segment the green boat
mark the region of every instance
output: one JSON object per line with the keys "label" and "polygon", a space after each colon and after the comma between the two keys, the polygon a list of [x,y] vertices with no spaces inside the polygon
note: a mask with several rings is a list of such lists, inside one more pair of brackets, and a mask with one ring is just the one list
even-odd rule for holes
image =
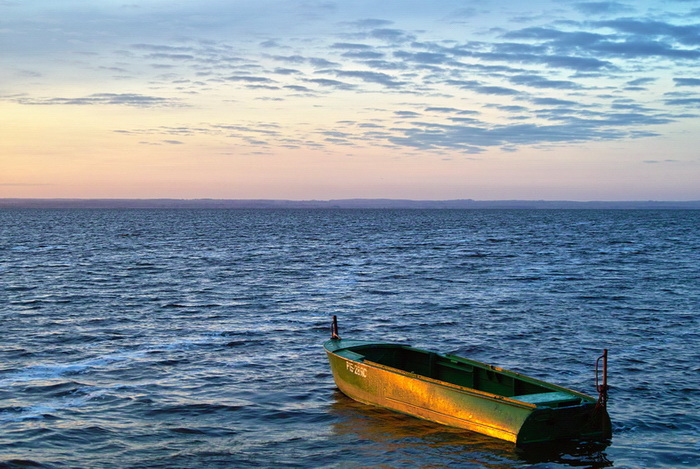
{"label": "green boat", "polygon": [[[607,352],[603,353],[603,385],[596,385],[600,394],[598,399],[569,389],[483,363],[453,355],[422,350],[404,344],[384,343],[342,339],[338,335],[336,318],[334,317],[331,339],[324,344],[336,385],[347,396],[362,403],[378,406],[442,424],[474,431],[521,445],[569,439],[596,440],[611,438],[611,423],[606,409],[607,393]],[[596,384],[598,381],[598,362],[596,362]]]}

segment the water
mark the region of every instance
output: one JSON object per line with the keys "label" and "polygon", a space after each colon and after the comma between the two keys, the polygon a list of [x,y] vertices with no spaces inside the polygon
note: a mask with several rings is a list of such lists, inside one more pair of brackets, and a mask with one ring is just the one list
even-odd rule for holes
{"label": "water", "polygon": [[[700,211],[417,211],[367,210],[3,210],[0,219],[0,467],[299,467],[303,468],[410,467],[558,468],[563,467],[699,467],[700,332]],[[610,408],[615,433],[610,445],[576,443],[523,451],[505,442],[355,403],[336,391],[321,344],[328,337],[331,314],[338,314],[343,337],[405,341],[416,346],[457,353],[593,394],[593,363],[604,347],[610,349]]]}

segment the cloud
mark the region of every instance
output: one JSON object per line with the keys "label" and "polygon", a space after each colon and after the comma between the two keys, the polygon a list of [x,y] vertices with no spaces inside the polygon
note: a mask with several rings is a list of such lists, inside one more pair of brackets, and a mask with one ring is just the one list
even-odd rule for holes
{"label": "cloud", "polygon": [[670,39],[674,42],[692,46],[700,45],[700,24],[679,26],[659,21],[647,20],[641,20],[630,18],[623,18],[613,20],[601,21],[593,23],[596,27],[606,27],[614,30],[620,33],[625,33],[640,37],[664,37]]}
{"label": "cloud", "polygon": [[[244,125],[221,124],[211,125],[211,129],[218,129],[227,131],[248,132],[269,135],[279,135],[279,126],[275,124],[265,123],[254,123],[256,124]],[[206,129],[199,129],[206,131]]]}
{"label": "cloud", "polygon": [[432,52],[415,52],[397,51],[393,54],[395,58],[399,58],[405,61],[422,64],[428,64],[432,65],[450,63],[454,63],[453,59],[444,53]]}
{"label": "cloud", "polygon": [[382,70],[407,70],[409,67],[402,63],[386,61],[387,60],[367,60],[362,62],[365,65],[370,68]]}
{"label": "cloud", "polygon": [[509,96],[519,95],[522,93],[514,89],[498,86],[489,86],[484,85],[480,86],[476,86],[469,89],[478,93],[490,95]]}
{"label": "cloud", "polygon": [[665,104],[671,106],[696,106],[700,105],[700,98],[674,98],[665,100]]}
{"label": "cloud", "polygon": [[287,85],[283,87],[283,88],[291,90],[291,91],[308,93],[314,91],[309,88],[304,86],[298,85]]}
{"label": "cloud", "polygon": [[340,65],[336,62],[331,61],[323,58],[309,58],[308,63],[317,68],[332,67],[333,67]]}
{"label": "cloud", "polygon": [[492,105],[488,107],[493,107],[502,111],[512,113],[517,113],[528,112],[530,109],[524,106],[514,105]]}
{"label": "cloud", "polygon": [[[191,135],[200,134],[213,135],[236,140],[236,145],[254,147],[263,145],[272,147],[322,149],[328,146],[341,145],[389,147],[399,150],[418,150],[442,154],[446,152],[481,153],[491,146],[514,151],[523,146],[542,145],[568,145],[580,142],[638,138],[657,135],[652,131],[643,130],[646,126],[661,125],[674,121],[669,115],[647,108],[632,101],[615,102],[607,108],[565,99],[529,96],[526,101],[541,108],[535,109],[524,106],[494,104],[489,107],[508,113],[517,113],[517,121],[509,124],[498,124],[484,120],[478,111],[445,106],[418,106],[414,109],[373,109],[374,122],[357,119],[346,119],[322,125],[305,133],[298,128],[294,136],[282,132],[280,125],[273,122],[240,124],[207,124],[197,127],[164,127],[139,131],[117,131],[127,137],[134,134],[165,135]],[[319,78],[306,80],[331,89],[352,90],[347,83]],[[383,120],[395,122],[391,128],[382,124],[377,112],[383,113]],[[485,86],[474,81],[468,84],[477,89]]]}
{"label": "cloud", "polygon": [[[551,45],[567,50],[578,47],[587,47],[606,39],[604,35],[587,31],[581,31],[571,32],[563,31],[549,27],[531,27],[512,31],[503,34],[503,38],[510,39],[545,41],[550,41]],[[540,49],[543,53],[546,49]]]}
{"label": "cloud", "polygon": [[260,46],[266,48],[276,48],[285,47],[280,44],[278,40],[274,40],[270,39],[272,40],[267,40],[260,43]]}
{"label": "cloud", "polygon": [[180,54],[158,53],[147,54],[145,58],[160,60],[164,59],[167,60],[194,60],[196,56],[189,54]]}
{"label": "cloud", "polygon": [[448,107],[429,107],[425,108],[425,112],[431,112],[446,113],[462,115],[476,115],[480,114],[478,111],[466,110]]}
{"label": "cloud", "polygon": [[546,65],[553,68],[562,68],[580,71],[600,71],[605,69],[614,70],[615,68],[611,62],[595,58],[579,57],[575,57],[563,55],[557,55],[553,56],[528,56],[518,59],[524,63],[537,63]]}
{"label": "cloud", "polygon": [[546,88],[570,90],[582,89],[583,88],[580,84],[567,80],[551,80],[538,75],[518,75],[509,77],[509,81],[514,84],[527,86],[537,88]]}
{"label": "cloud", "polygon": [[41,73],[33,70],[19,70],[16,72],[18,76],[25,78],[37,78],[45,76]]}
{"label": "cloud", "polygon": [[656,125],[665,124],[675,121],[668,117],[650,114],[636,113],[631,112],[625,113],[615,113],[609,112],[604,114],[599,122],[612,126],[627,126]]}
{"label": "cloud", "polygon": [[502,146],[569,143],[596,140],[618,139],[629,135],[616,129],[592,122],[582,126],[580,121],[574,124],[552,124],[546,125],[528,124],[500,125],[496,126],[456,125],[444,125],[423,123],[410,128],[396,129],[404,135],[394,135],[390,139],[393,144],[425,150],[460,150],[469,153],[479,153],[487,147]]}
{"label": "cloud", "polygon": [[459,112],[459,110],[455,108],[445,107],[428,107],[424,109],[426,110],[424,111],[429,112],[451,113]]}
{"label": "cloud", "polygon": [[269,78],[260,76],[236,75],[232,75],[234,76],[229,76],[224,79],[231,81],[236,81],[250,83],[257,83],[255,84],[264,83],[275,83],[275,81]]}
{"label": "cloud", "polygon": [[559,99],[557,98],[534,98],[529,101],[537,105],[550,106],[574,106],[578,104],[575,101]]}
{"label": "cloud", "polygon": [[289,63],[300,65],[305,64],[309,64],[315,67],[320,68],[325,68],[338,66],[339,64],[324,58],[306,57],[299,55],[281,56],[277,55],[272,57],[273,59],[284,62]]}
{"label": "cloud", "polygon": [[[559,64],[575,65],[576,70],[609,68],[611,63],[591,57],[617,58],[626,57],[664,57],[672,59],[697,59],[700,55],[699,51],[692,49],[682,49],[675,47],[676,42],[694,45],[700,43],[700,27],[676,27],[662,22],[641,22],[633,20],[610,20],[591,23],[598,28],[606,28],[615,30],[615,34],[609,35],[584,31],[563,31],[549,27],[532,27],[504,33],[504,38],[513,39],[539,41],[548,48],[557,52],[570,54],[573,60],[564,60],[565,56],[557,55]],[[548,63],[556,65],[557,61]]]}
{"label": "cloud", "polygon": [[[700,103],[693,87],[697,87],[698,25],[665,23],[661,18],[688,23],[690,19],[659,14],[655,20],[614,17],[630,8],[616,1],[580,1],[563,5],[556,15],[533,16],[510,31],[462,20],[466,17],[489,21],[485,6],[466,8],[449,18],[437,6],[435,17],[445,29],[426,32],[416,29],[417,19],[397,14],[396,22],[373,18],[342,22],[341,7],[321,21],[300,14],[286,19],[290,29],[262,28],[253,38],[241,28],[215,29],[201,17],[177,15],[180,36],[172,35],[173,40],[161,43],[146,36],[111,40],[112,54],[96,49],[84,66],[100,80],[130,71],[130,90],[152,90],[141,93],[96,93],[74,98],[37,98],[26,95],[2,98],[23,104],[46,105],[117,105],[138,107],[183,106],[180,100],[160,96],[181,96],[186,92],[193,103],[202,95],[201,108],[216,102],[236,102],[272,116],[277,112],[299,120],[299,126],[289,122],[284,131],[259,124],[187,126],[185,117],[182,128],[147,129],[152,141],[173,145],[184,144],[179,136],[203,134],[234,140],[242,145],[262,144],[287,148],[331,148],[333,144],[377,145],[410,150],[482,152],[490,146],[512,150],[524,145],[573,144],[594,140],[634,138],[653,134],[644,129],[669,123]],[[335,104],[319,97],[332,95],[342,106],[335,109],[339,123],[313,122],[313,113],[299,113],[301,106],[329,107]],[[28,78],[45,84],[57,74],[41,69],[43,73]],[[670,76],[679,94],[661,94]],[[497,26],[513,28],[510,16]],[[128,139],[138,130],[117,131]],[[305,3],[308,12],[319,3]],[[193,113],[190,122],[204,120]],[[219,17],[210,24],[224,24]],[[571,7],[587,16],[571,13]],[[287,13],[297,10],[279,7]]]}
{"label": "cloud", "polygon": [[280,68],[278,67],[273,70],[273,73],[283,75],[295,75],[303,73],[301,71],[296,69]]}
{"label": "cloud", "polygon": [[379,29],[374,29],[369,32],[368,36],[372,38],[381,40],[392,43],[402,43],[409,42],[415,40],[415,36],[409,33],[398,29],[386,28],[377,28]]}
{"label": "cloud", "polygon": [[[559,44],[549,40],[546,46],[518,43],[496,43],[476,46],[472,45],[454,47],[449,50],[457,56],[471,57],[490,62],[503,62],[512,64],[543,65],[552,68],[560,68],[581,71],[597,71],[615,68],[611,62],[594,57],[585,56],[579,50],[573,49],[567,44]],[[545,40],[553,38],[561,38],[563,33],[559,31],[547,28],[531,28],[505,34],[506,38]],[[572,39],[567,38],[565,43]]]}
{"label": "cloud", "polygon": [[670,159],[667,159],[663,160],[644,160],[643,162],[647,164],[653,164],[672,163],[676,163],[680,162],[678,160]]}
{"label": "cloud", "polygon": [[357,71],[333,70],[332,73],[339,77],[352,78],[356,78],[368,83],[377,83],[389,88],[396,88],[405,84],[405,82],[398,81],[393,77],[384,73],[368,71]]}
{"label": "cloud", "polygon": [[644,39],[631,39],[624,42],[615,42],[607,41],[596,45],[593,49],[600,52],[615,56],[640,57],[663,57],[677,59],[682,59],[695,60],[700,58],[700,51],[696,50],[677,49],[669,45],[656,41]]}
{"label": "cloud", "polygon": [[626,5],[616,2],[608,1],[610,2],[585,2],[574,4],[574,8],[583,13],[588,14],[595,14],[599,15],[620,13],[633,11],[633,9]]}
{"label": "cloud", "polygon": [[679,87],[680,86],[700,86],[700,79],[698,78],[674,78],[675,86]]}
{"label": "cloud", "polygon": [[635,86],[640,85],[645,85],[653,83],[658,80],[656,79],[658,78],[645,77],[647,78],[641,78],[628,81],[626,84]]}
{"label": "cloud", "polygon": [[319,78],[314,79],[304,79],[305,82],[319,85],[320,86],[334,88],[344,90],[351,90],[356,88],[356,86],[336,80]]}
{"label": "cloud", "polygon": [[335,43],[330,46],[331,49],[353,50],[355,51],[360,50],[362,51],[372,49],[372,47],[366,44],[354,43]]}
{"label": "cloud", "polygon": [[477,119],[473,118],[459,117],[449,117],[448,120],[452,122],[459,123],[480,124],[481,122]]}
{"label": "cloud", "polygon": [[448,19],[453,20],[456,18],[466,18],[470,19],[478,15],[479,11],[475,8],[460,8],[449,13]]}
{"label": "cloud", "polygon": [[385,54],[384,53],[367,50],[363,50],[361,51],[349,51],[342,54],[342,57],[347,58],[367,59],[372,60],[384,58]]}
{"label": "cloud", "polygon": [[28,105],[119,105],[137,107],[182,107],[185,105],[179,100],[170,98],[166,98],[129,93],[96,93],[84,97],[74,98],[52,97],[54,98],[32,98],[22,97],[13,99],[16,103]]}
{"label": "cloud", "polygon": [[187,46],[177,46],[157,44],[148,44],[139,43],[135,44],[131,44],[131,48],[139,50],[144,50],[156,52],[167,53],[172,53],[193,52],[194,48]]}
{"label": "cloud", "polygon": [[362,29],[370,29],[379,28],[392,25],[393,21],[382,19],[363,19],[359,20],[350,22],[345,22],[344,24],[354,27]]}
{"label": "cloud", "polygon": [[288,63],[299,64],[303,64],[307,62],[306,58],[300,55],[293,55],[285,56],[275,55],[270,57],[274,58],[273,59],[284,62]]}
{"label": "cloud", "polygon": [[401,110],[397,111],[394,111],[394,115],[400,118],[413,118],[418,117],[421,115],[419,113],[412,111],[408,111]]}

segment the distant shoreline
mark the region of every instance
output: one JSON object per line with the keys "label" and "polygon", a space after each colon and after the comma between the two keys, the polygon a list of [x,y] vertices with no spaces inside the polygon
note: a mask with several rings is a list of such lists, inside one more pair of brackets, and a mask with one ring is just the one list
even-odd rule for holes
{"label": "distant shoreline", "polygon": [[0,198],[0,209],[6,208],[75,209],[81,208],[90,209],[631,209],[700,210],[700,201],[557,201],[535,200],[478,200],[466,199],[444,200],[372,199],[299,200],[255,199],[42,199],[20,198]]}

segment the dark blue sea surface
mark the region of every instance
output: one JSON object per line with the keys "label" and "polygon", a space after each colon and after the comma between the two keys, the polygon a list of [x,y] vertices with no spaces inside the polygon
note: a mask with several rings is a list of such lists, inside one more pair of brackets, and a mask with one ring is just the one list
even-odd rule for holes
{"label": "dark blue sea surface", "polygon": [[[699,467],[700,459],[700,211],[349,210],[1,210],[0,227],[0,467],[94,468],[99,467],[233,467],[422,468]],[[594,361],[605,347],[610,352],[610,409],[614,435],[609,445],[576,442],[529,450],[492,438],[355,403],[336,390],[323,349],[332,315],[338,315],[343,337],[398,341],[481,360],[594,395]]]}

